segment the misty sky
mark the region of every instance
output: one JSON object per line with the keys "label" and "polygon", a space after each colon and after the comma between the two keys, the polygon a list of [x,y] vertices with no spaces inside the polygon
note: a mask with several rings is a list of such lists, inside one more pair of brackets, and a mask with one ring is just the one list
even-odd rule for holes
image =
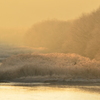
{"label": "misty sky", "polygon": [[67,20],[76,18],[80,16],[81,16],[82,13],[87,13],[92,11],[98,8],[99,8],[100,2],[100,0],[0,0],[0,27],[31,27],[34,23],[39,22],[43,20],[54,19]]}

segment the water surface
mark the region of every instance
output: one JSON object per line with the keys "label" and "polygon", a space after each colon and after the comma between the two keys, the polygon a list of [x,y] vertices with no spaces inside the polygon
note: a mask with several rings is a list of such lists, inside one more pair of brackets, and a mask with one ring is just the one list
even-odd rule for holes
{"label": "water surface", "polygon": [[76,86],[72,85],[51,85],[47,84],[49,85],[37,84],[37,85],[29,83],[24,85],[25,84],[17,86],[19,85],[15,83],[14,84],[12,83],[7,83],[3,84],[0,84],[0,100],[100,100],[100,86],[82,86],[74,85]]}

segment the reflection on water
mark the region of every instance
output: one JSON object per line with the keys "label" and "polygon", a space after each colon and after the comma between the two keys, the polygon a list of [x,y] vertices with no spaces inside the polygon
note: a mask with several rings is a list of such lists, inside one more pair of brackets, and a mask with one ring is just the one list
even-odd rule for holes
{"label": "reflection on water", "polygon": [[[59,85],[48,85],[42,86],[44,85],[33,86],[35,85],[29,86],[13,86],[12,84],[12,86],[8,84],[4,85],[2,83],[0,86],[0,100],[100,100],[100,86],[75,86]],[[96,91],[97,90],[99,91]]]}

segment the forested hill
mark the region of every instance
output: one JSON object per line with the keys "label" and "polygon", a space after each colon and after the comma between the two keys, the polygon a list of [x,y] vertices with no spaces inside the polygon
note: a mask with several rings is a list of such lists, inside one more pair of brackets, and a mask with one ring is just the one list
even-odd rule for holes
{"label": "forested hill", "polygon": [[93,59],[95,58],[99,60],[100,52],[100,18],[100,8],[96,10],[89,14],[85,14],[83,15],[79,18],[75,20],[69,21],[64,21],[54,20],[44,21],[36,24],[32,26],[32,27],[26,34],[25,44],[29,45],[27,46],[32,46],[38,48],[38,47],[42,47],[45,48],[45,52],[50,52],[55,53],[53,52],[66,53],[74,53],[79,54],[83,56],[89,57],[89,58]]}

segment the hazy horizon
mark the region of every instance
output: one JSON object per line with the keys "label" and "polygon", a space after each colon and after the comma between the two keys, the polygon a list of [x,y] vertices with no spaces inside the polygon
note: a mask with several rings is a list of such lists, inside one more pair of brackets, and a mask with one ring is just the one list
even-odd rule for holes
{"label": "hazy horizon", "polygon": [[40,22],[44,20],[58,19],[59,20],[66,20],[64,21],[75,19],[79,17],[83,14],[85,13],[89,13],[99,8],[100,4],[100,0],[80,0],[61,0],[29,0],[15,0],[11,1],[5,0],[0,0],[0,13],[1,11],[0,18],[0,28],[28,28],[32,26],[34,24],[38,22]]}
{"label": "hazy horizon", "polygon": [[[39,1],[41,0],[28,0],[30,1],[24,0],[17,0],[9,1],[5,0],[7,1],[0,1],[0,5],[1,17],[0,22],[1,20],[0,27],[0,44],[4,43],[9,45],[9,44],[17,46],[20,46],[28,48],[28,47],[36,50],[40,52],[41,47],[42,49],[42,54],[44,49],[45,54],[46,53],[73,53],[88,57],[92,59],[97,58],[95,59],[100,59],[99,54],[100,56],[99,49],[99,23],[100,9],[99,4],[100,6],[100,1],[98,0],[94,0],[90,1],[82,0],[81,1],[77,0],[76,1],[70,0],[61,0],[63,1],[57,0],[50,0],[52,1],[45,0]],[[92,48],[95,47],[94,49]]]}

